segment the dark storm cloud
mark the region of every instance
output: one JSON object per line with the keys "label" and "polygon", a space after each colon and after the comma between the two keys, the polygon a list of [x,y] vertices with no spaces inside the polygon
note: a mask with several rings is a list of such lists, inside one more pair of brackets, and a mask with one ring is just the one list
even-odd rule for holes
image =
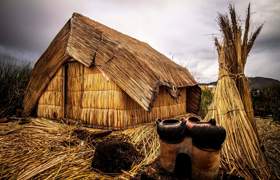
{"label": "dark storm cloud", "polygon": [[279,47],[280,49],[280,25],[279,27],[279,32],[276,32],[279,34],[269,34],[262,38],[257,40],[256,47],[255,45],[256,49],[257,50],[269,49],[273,50],[275,49],[276,50],[280,50]]}
{"label": "dark storm cloud", "polygon": [[[62,13],[61,12],[64,8],[59,3],[57,4],[53,1],[48,1],[49,3],[46,3],[47,1],[43,1],[25,0],[20,1],[16,0],[1,0],[0,13],[1,18],[0,23],[0,42],[2,45],[11,47],[19,49],[24,49],[30,51],[42,51],[50,40],[61,27],[66,22],[68,17],[61,15],[63,14],[67,14],[67,9]],[[68,13],[68,16],[72,13]]]}
{"label": "dark storm cloud", "polygon": [[[11,54],[19,58],[35,60],[42,54],[56,34],[71,16],[74,11],[78,12],[90,17],[117,30],[146,42],[178,63],[190,69],[197,79],[201,81],[212,81],[216,79],[218,70],[217,57],[213,43],[214,36],[219,36],[220,33],[217,24],[217,12],[226,13],[229,1],[220,0],[210,1],[197,0],[193,1],[187,0],[143,0],[139,1],[131,0],[52,0],[0,0],[0,53]],[[255,28],[260,24],[265,23],[264,27],[249,58],[246,73],[251,76],[266,76],[280,79],[280,73],[278,72],[280,68],[279,58],[280,40],[280,0],[255,1],[255,0],[251,2],[253,11],[252,18],[253,22],[252,27]],[[232,2],[234,2],[240,18],[243,22],[245,13],[249,0],[237,0]]]}

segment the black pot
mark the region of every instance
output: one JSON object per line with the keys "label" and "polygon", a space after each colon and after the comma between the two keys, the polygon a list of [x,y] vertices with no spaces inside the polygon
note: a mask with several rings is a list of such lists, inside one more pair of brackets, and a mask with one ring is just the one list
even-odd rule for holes
{"label": "black pot", "polygon": [[176,144],[182,142],[185,136],[186,124],[180,120],[174,119],[160,120],[160,119],[156,121],[157,125],[157,132],[161,140],[167,143],[174,144]]}
{"label": "black pot", "polygon": [[208,125],[203,125],[203,123],[198,123],[200,124],[195,125],[190,129],[188,129],[192,138],[192,141],[193,145],[199,148],[204,149],[208,149],[219,150],[224,142],[226,137],[226,132],[224,128],[220,126]]}

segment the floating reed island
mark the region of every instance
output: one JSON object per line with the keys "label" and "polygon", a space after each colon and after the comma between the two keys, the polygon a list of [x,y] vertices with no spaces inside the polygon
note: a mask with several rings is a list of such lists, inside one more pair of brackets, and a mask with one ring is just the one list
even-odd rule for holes
{"label": "floating reed island", "polygon": [[35,65],[24,98],[24,114],[53,119],[68,119],[94,127],[109,129],[123,129],[145,123],[153,122],[158,118],[167,118],[190,113],[197,113],[199,109],[201,91],[197,83],[187,69],[178,65],[145,43],[137,40],[114,30],[79,14],[74,13],[72,17],[57,35],[44,53],[39,59]]}
{"label": "floating reed island", "polygon": [[[79,14],[74,13],[70,20],[64,26],[35,65],[25,93],[24,102],[24,115],[40,117],[27,122],[8,122],[0,125],[0,176],[7,179],[53,179],[109,179],[113,177],[120,179],[127,179],[134,178],[145,167],[155,161],[159,153],[159,140],[155,130],[154,121],[159,118],[179,117],[197,114],[200,103],[201,90],[188,70],[178,65],[145,43],[123,34]],[[250,23],[250,6],[249,6],[243,35],[234,7],[230,6],[230,18],[225,15],[219,15],[219,24],[223,35],[222,40],[215,39],[215,44],[218,52],[219,70],[219,77],[213,101],[205,120],[215,118],[218,124],[224,127],[227,132],[226,140],[221,152],[221,164],[223,169],[232,174],[241,175],[248,179],[266,179],[271,176],[259,142],[253,115],[252,103],[250,97],[248,82],[244,72],[247,57],[262,27],[261,26],[248,38]],[[106,142],[116,137],[121,140],[123,145],[130,148],[127,152],[137,152],[138,156],[129,160],[127,170],[119,169],[118,174],[113,174],[101,172],[93,167],[101,167],[92,158],[101,157],[98,161],[102,161],[101,150],[95,146],[99,141]],[[48,119],[64,120],[76,123],[70,125],[56,122]],[[120,129],[123,131],[110,131],[113,129]],[[97,128],[80,127],[84,125]],[[95,151],[100,154],[94,157]],[[101,129],[108,129],[101,133]],[[86,128],[85,139],[83,133]]]}

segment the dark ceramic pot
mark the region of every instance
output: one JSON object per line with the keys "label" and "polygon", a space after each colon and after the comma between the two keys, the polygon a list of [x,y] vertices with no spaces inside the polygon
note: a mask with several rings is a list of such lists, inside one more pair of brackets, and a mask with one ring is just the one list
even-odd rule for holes
{"label": "dark ceramic pot", "polygon": [[186,123],[185,123],[180,120],[174,119],[160,120],[160,119],[156,121],[157,123],[157,132],[161,140],[167,143],[174,144],[176,144],[182,142],[185,137]]}

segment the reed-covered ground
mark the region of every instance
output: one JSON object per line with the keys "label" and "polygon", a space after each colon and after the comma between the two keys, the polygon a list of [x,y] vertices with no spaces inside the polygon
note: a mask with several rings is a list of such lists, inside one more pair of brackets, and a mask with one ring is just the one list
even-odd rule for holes
{"label": "reed-covered ground", "polygon": [[274,178],[279,179],[280,179],[280,129],[280,125],[279,121],[274,121],[269,117],[265,118],[257,117],[255,118],[256,120],[257,128],[259,135],[261,143],[261,145],[263,145],[266,157],[267,160],[270,168],[273,172],[275,176]]}
{"label": "reed-covered ground", "polygon": [[[12,60],[10,61],[0,61],[0,160],[0,178],[5,177],[9,178],[14,177],[22,177],[26,178],[31,177],[45,178],[56,177],[60,178],[71,177],[81,178],[84,177],[93,177],[97,176],[108,177],[107,175],[99,174],[91,169],[91,161],[94,151],[94,147],[90,146],[88,142],[82,140],[72,135],[73,131],[76,127],[58,123],[44,119],[32,119],[32,122],[21,120],[20,121],[10,120],[5,117],[19,115],[22,107],[23,94],[29,78],[31,70],[30,64],[26,63],[20,64]],[[276,178],[280,179],[280,124],[270,118],[256,118],[258,131],[261,142],[271,169],[274,173]],[[129,141],[136,146],[139,151],[146,154],[144,160],[137,164],[133,165],[133,169],[128,172],[123,172],[123,177],[129,177],[136,174],[143,166],[156,158],[159,149],[154,130],[150,125],[148,128],[142,128],[124,132],[126,134],[130,136]],[[202,93],[201,111],[200,112],[202,117],[207,113],[207,109],[212,100],[212,95],[210,89]]]}
{"label": "reed-covered ground", "polygon": [[[74,178],[87,178],[100,177],[110,178],[109,174],[105,174],[92,169],[91,164],[95,149],[91,144],[93,141],[98,142],[105,138],[99,138],[89,141],[78,136],[73,132],[79,127],[60,123],[45,119],[34,118],[27,121],[22,119],[18,121],[12,121],[4,123],[0,123],[0,177],[5,178],[20,178],[25,179],[32,178]],[[110,138],[114,136],[123,137],[125,141],[132,143],[138,151],[144,154],[145,158],[140,162],[133,165],[130,171],[124,171],[118,178],[132,178],[130,177],[138,174],[143,169],[157,157],[159,150],[159,146],[154,126],[150,125],[115,133],[106,137]],[[265,153],[270,167],[275,175],[274,179],[280,178],[280,124],[274,121],[270,118],[256,118],[257,126],[261,142],[264,147]],[[145,175],[156,174],[151,169]],[[92,129],[93,132],[100,131]]]}
{"label": "reed-covered ground", "polygon": [[[150,163],[156,158],[159,151],[159,147],[157,135],[153,124],[141,126],[137,128],[130,129],[123,131],[116,131],[105,136],[92,138],[78,135],[76,130],[82,127],[52,121],[47,119],[34,118],[30,119],[0,123],[0,179],[50,179],[102,179],[111,179],[113,176],[120,179],[129,179],[136,174],[141,168]],[[97,169],[92,169],[92,162],[97,145],[107,139],[111,139],[116,137],[122,142],[126,142],[132,144],[135,148],[144,157],[139,161],[133,163],[131,169],[122,172],[118,174],[102,173]],[[102,130],[97,129],[83,128],[90,134],[96,134]]]}

